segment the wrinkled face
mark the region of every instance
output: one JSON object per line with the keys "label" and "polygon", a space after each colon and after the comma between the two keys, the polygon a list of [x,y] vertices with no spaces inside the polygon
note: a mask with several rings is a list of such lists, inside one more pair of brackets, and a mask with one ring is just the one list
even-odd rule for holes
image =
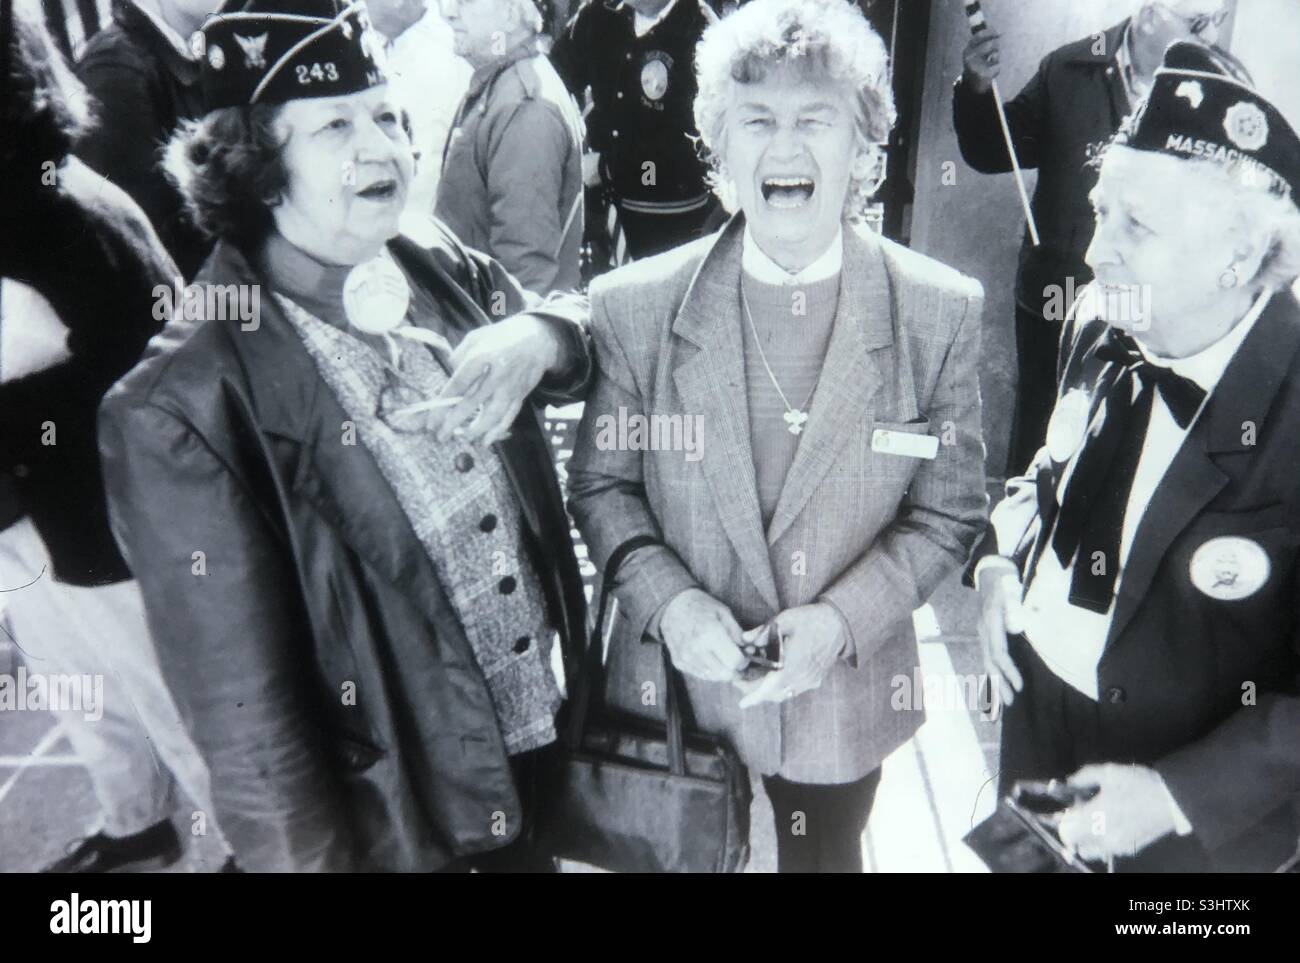
{"label": "wrinkled face", "polygon": [[[1226,0],[1166,0],[1151,7],[1153,15],[1149,21],[1153,30],[1151,35],[1155,47],[1162,50],[1175,41],[1184,40],[1195,40],[1209,45],[1217,42],[1226,8]],[[1194,31],[1193,27],[1201,27],[1199,34]]]}
{"label": "wrinkled face", "polygon": [[852,95],[846,86],[833,81],[805,78],[798,70],[782,64],[756,83],[734,84],[724,124],[721,160],[752,233],[765,253],[789,269],[791,263],[807,265],[826,250],[839,228],[852,175],[870,160],[857,132]]}
{"label": "wrinkled face", "polygon": [[[1150,326],[1149,344],[1169,343],[1173,327],[1222,297],[1219,279],[1230,266],[1238,263],[1243,286],[1257,273],[1262,254],[1259,239],[1245,237],[1237,213],[1241,205],[1228,185],[1191,162],[1164,155],[1116,147],[1107,152],[1092,199],[1096,215],[1096,229],[1085,259],[1096,275],[1105,321],[1139,336]],[[1149,304],[1149,313],[1133,309],[1142,302]]]}
{"label": "wrinkled face", "polygon": [[455,53],[475,65],[488,63],[506,53],[507,37],[520,26],[520,16],[515,8],[517,0],[440,0],[440,11],[453,32]]}
{"label": "wrinkled face", "polygon": [[414,166],[409,140],[401,127],[398,108],[391,102],[386,84],[359,93],[337,97],[301,99],[285,103],[276,121],[277,132],[285,143],[283,159],[290,178],[283,199],[271,210],[278,230],[291,242],[331,264],[354,264],[374,255],[398,230],[398,221],[405,203]]}
{"label": "wrinkled face", "polygon": [[424,16],[427,8],[427,0],[366,0],[366,5],[373,27],[389,40],[395,39]]}

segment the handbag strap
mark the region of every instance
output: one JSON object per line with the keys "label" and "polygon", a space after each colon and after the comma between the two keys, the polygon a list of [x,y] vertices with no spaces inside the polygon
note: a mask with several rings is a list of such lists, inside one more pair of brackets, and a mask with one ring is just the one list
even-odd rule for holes
{"label": "handbag strap", "polygon": [[[602,677],[604,647],[607,635],[605,628],[607,610],[619,569],[627,558],[637,549],[662,544],[649,534],[631,537],[616,547],[607,560],[601,583],[597,618],[582,665],[573,689],[573,700],[568,728],[568,742],[574,748],[580,746],[588,717],[593,693]],[[667,742],[670,771],[675,775],[685,775],[685,755],[682,710],[683,695],[678,688],[682,684],[677,671],[672,665],[666,646],[661,644],[660,648],[666,688],[664,701],[667,727]]]}

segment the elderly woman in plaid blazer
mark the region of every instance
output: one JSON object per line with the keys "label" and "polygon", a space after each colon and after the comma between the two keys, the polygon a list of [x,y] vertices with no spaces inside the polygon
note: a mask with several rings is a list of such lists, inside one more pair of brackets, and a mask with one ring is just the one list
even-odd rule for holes
{"label": "elderly woman in plaid blazer", "polygon": [[[598,370],[569,471],[572,510],[598,566],[629,538],[648,534],[659,543],[631,553],[617,578],[619,610],[609,653],[609,701],[642,714],[661,684],[657,643],[663,643],[686,680],[695,725],[726,736],[762,778],[775,810],[780,871],[861,871],[861,837],[885,757],[910,737],[924,719],[920,705],[891,705],[891,680],[914,672],[919,658],[910,614],[966,556],[986,516],[977,366],[982,290],[976,281],[852,225],[847,217],[864,196],[894,116],[884,45],[857,10],[843,0],[756,0],[708,29],[698,49],[697,123],[714,162],[716,188],[735,215],[720,233],[607,275],[591,287]],[[741,647],[774,625],[785,640],[783,669],[749,667]]]}

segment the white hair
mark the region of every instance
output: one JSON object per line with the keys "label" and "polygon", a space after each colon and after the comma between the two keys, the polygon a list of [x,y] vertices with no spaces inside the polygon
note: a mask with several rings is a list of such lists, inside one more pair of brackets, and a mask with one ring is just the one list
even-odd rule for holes
{"label": "white hair", "polygon": [[[844,0],[754,0],[707,27],[696,50],[697,95],[694,106],[696,126],[714,169],[709,182],[730,211],[736,206],[721,160],[725,149],[726,113],[734,85],[759,82],[772,68],[788,63],[801,71],[845,84],[852,90],[859,138],[877,170],[884,157],[879,146],[886,142],[896,118],[885,44],[856,6]],[[860,205],[872,176],[852,178],[845,206]]]}

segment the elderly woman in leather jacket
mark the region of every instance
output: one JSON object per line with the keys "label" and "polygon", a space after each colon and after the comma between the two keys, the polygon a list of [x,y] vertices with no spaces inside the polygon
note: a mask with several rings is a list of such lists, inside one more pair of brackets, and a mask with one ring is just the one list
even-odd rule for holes
{"label": "elderly woman in leather jacket", "polygon": [[211,111],[172,140],[167,160],[199,224],[219,241],[194,286],[164,293],[176,316],[143,364],[114,389],[101,410],[101,443],[115,529],[143,590],[164,671],[212,773],[214,805],[239,867],[248,870],[551,868],[530,842],[530,790],[561,701],[551,648],[582,633],[584,602],[561,497],[534,404],[578,397],[591,377],[582,298],[527,296],[506,272],[435,225],[413,238],[398,233],[412,167],[410,146],[376,60],[383,52],[362,5],[322,0],[254,0],[204,24],[203,84]]}

